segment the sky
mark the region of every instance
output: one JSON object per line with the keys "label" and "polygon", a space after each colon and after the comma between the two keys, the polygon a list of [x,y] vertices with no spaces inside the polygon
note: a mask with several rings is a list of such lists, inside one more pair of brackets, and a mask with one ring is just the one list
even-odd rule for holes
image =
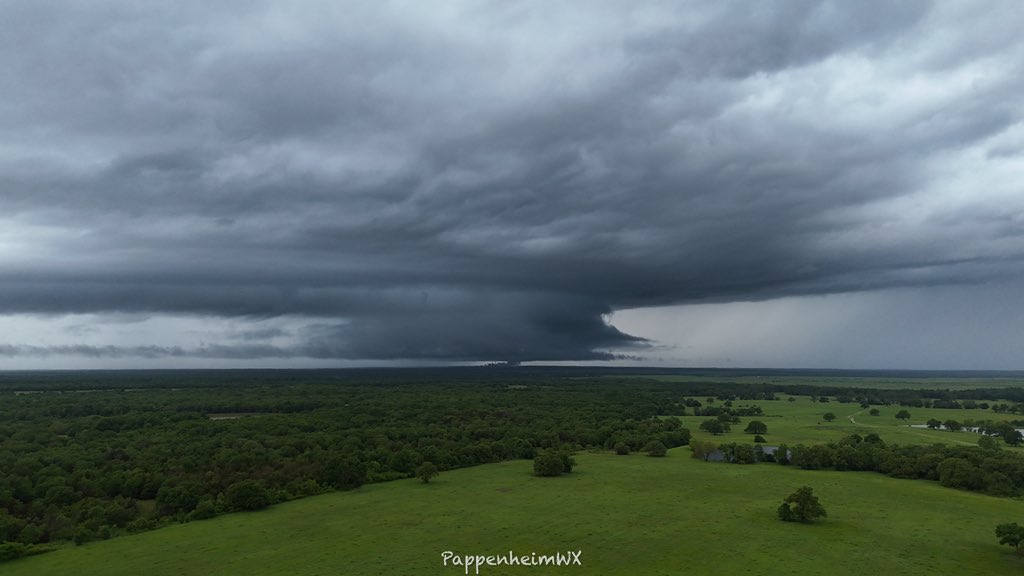
{"label": "sky", "polygon": [[440,1],[434,2],[175,2],[16,0],[0,7],[0,324],[0,369],[373,366],[497,362],[603,362],[612,365],[949,369],[1024,369],[1024,60],[1020,2],[647,2]]}

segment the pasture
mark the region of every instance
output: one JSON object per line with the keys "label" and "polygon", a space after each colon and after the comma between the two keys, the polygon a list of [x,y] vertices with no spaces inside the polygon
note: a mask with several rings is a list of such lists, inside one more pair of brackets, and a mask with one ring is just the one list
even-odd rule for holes
{"label": "pasture", "polygon": [[[694,438],[718,443],[739,442],[751,442],[753,435],[742,432],[750,420],[759,420],[767,424],[769,433],[764,435],[768,445],[805,443],[811,444],[835,441],[854,433],[862,435],[877,433],[889,444],[977,444],[979,436],[975,433],[912,428],[910,424],[923,424],[932,418],[941,420],[954,419],[962,423],[967,420],[991,420],[996,421],[1020,419],[1021,415],[992,412],[993,410],[924,408],[889,406],[872,406],[866,409],[855,403],[837,403],[833,397],[829,402],[812,402],[808,396],[795,396],[792,402],[788,401],[789,396],[782,394],[779,400],[735,401],[733,408],[758,405],[765,411],[761,416],[742,417],[740,424],[733,424],[730,432],[719,435],[712,435],[699,429],[700,424],[710,416],[682,416],[683,426],[690,429]],[[900,410],[907,410],[912,417],[905,421],[894,418]],[[836,419],[830,423],[822,418],[827,411],[835,414]],[[721,406],[721,401],[706,403],[706,398],[696,398],[707,406]],[[877,409],[880,413],[876,416],[870,415],[870,409]]]}
{"label": "pasture", "polygon": [[823,371],[805,375],[774,371],[735,370],[709,374],[682,373],[643,375],[643,377],[665,382],[717,385],[722,384],[737,384],[741,385],[768,384],[772,386],[801,385],[823,387],[873,389],[880,390],[939,390],[962,391],[983,388],[1024,388],[1024,379],[1017,372],[1004,375],[966,376],[949,376],[941,375],[909,377],[898,372],[857,375],[844,375],[842,370],[833,374]]}
{"label": "pasture", "polygon": [[[234,514],[66,549],[3,564],[4,574],[11,576],[78,575],[82,576],[239,574],[249,576],[277,575],[464,574],[463,567],[442,566],[441,553],[526,555],[582,550],[582,567],[481,567],[480,574],[738,574],[919,575],[932,572],[955,573],[1012,574],[1024,570],[1024,560],[996,542],[993,530],[997,523],[1024,520],[1024,502],[943,488],[935,483],[895,479],[872,473],[805,471],[771,464],[739,465],[707,463],[692,459],[686,447],[671,450],[667,458],[582,452],[573,474],[555,478],[534,478],[530,461],[518,460],[445,472],[428,485],[412,479],[364,486],[356,491],[333,493],[280,504],[259,512]],[[830,515],[825,521],[810,526],[777,521],[774,510],[783,497],[802,485],[811,485]]]}

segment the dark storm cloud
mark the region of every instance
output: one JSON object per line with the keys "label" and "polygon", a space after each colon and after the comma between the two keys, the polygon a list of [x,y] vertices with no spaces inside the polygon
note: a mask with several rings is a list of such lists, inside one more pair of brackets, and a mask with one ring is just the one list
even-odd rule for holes
{"label": "dark storm cloud", "polygon": [[180,358],[188,357],[207,358],[249,359],[258,358],[282,358],[295,356],[301,352],[266,345],[252,346],[222,345],[211,345],[190,349],[174,346],[121,346],[63,345],[45,346],[23,345],[18,346],[0,345],[0,357],[27,357],[47,358],[57,356],[74,356],[99,359],[141,358],[147,359]]}
{"label": "dark storm cloud", "polygon": [[252,332],[241,343],[188,347],[52,349],[9,344],[0,355],[272,357],[529,360],[600,359],[645,343],[605,324],[605,314],[626,307],[986,281],[1016,275],[1024,258],[1021,194],[1004,177],[1020,159],[1024,49],[1013,25],[1014,2],[965,7],[925,3],[581,3],[573,7],[528,3],[394,5],[389,3],[243,4],[178,3],[158,8],[112,3],[14,2],[0,8],[11,32],[0,40],[0,129],[7,135],[0,161],[0,313],[159,313],[255,318],[307,316],[309,325],[294,347],[268,343],[283,332]]}
{"label": "dark storm cloud", "polygon": [[101,346],[79,345],[40,346],[22,345],[17,346],[9,345],[0,345],[0,357],[18,357],[22,356],[43,357],[66,355],[82,356],[92,358],[119,358],[128,357],[159,358],[171,356],[186,356],[185,351],[179,348],[171,347],[144,346],[132,347]]}

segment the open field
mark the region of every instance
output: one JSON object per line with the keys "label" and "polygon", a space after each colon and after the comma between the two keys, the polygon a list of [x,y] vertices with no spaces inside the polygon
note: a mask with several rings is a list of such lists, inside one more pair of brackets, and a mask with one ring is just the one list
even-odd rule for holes
{"label": "open field", "polygon": [[[827,574],[831,576],[870,574],[919,576],[927,573],[1014,574],[1024,570],[1024,561],[996,542],[993,531],[997,523],[1024,520],[1024,502],[953,490],[929,482],[894,479],[872,473],[803,471],[771,464],[742,466],[701,462],[690,458],[688,448],[679,448],[662,460],[639,455],[579,454],[577,471],[561,478],[533,478],[529,461],[514,461],[446,472],[428,486],[411,479],[367,486],[352,492],[335,493],[277,505],[262,512],[235,514],[67,549],[4,564],[4,574],[11,576],[75,574],[80,576],[226,574],[262,575],[417,574],[461,574],[463,569],[441,566],[441,552],[448,550],[461,554],[544,553],[582,549],[583,568],[483,567],[481,574]],[[778,522],[774,511],[780,499],[804,483],[814,488],[830,516],[814,526]]]}
{"label": "open field", "polygon": [[764,373],[736,374],[651,374],[642,377],[667,382],[718,384],[759,384],[766,383],[774,386],[789,385],[800,385],[845,388],[900,390],[942,390],[957,391],[984,388],[995,388],[1024,387],[1024,379],[1016,373],[1004,376],[966,376],[962,377],[934,376],[907,377],[896,374],[888,374],[849,376],[835,376],[824,373],[809,375],[790,374],[776,375],[770,372]]}
{"label": "open field", "polygon": [[[962,422],[969,419],[998,421],[1020,419],[1021,415],[998,413],[991,410],[971,409],[946,409],[891,406],[875,406],[865,409],[854,403],[839,403],[834,400],[826,403],[813,402],[806,396],[797,396],[794,402],[789,402],[786,395],[779,395],[780,400],[734,401],[735,408],[756,405],[764,410],[763,416],[742,417],[740,424],[733,425],[731,432],[717,436],[701,431],[698,426],[710,416],[680,416],[684,426],[690,429],[695,439],[708,440],[719,443],[736,442],[751,442],[753,435],[742,432],[750,420],[759,420],[766,423],[769,433],[764,435],[769,445],[802,443],[809,444],[835,441],[854,433],[862,435],[877,433],[888,443],[901,444],[976,444],[980,436],[974,433],[912,428],[909,424],[923,424],[933,417],[942,421],[953,419]],[[905,408],[912,417],[906,421],[897,420],[894,415]],[[821,418],[827,412],[835,413],[836,419],[830,423]],[[869,416],[870,408],[879,409],[879,416]],[[717,401],[706,405],[715,406],[723,404]],[[705,398],[697,398],[702,402],[707,402]],[[1024,447],[1013,449],[1024,451]]]}

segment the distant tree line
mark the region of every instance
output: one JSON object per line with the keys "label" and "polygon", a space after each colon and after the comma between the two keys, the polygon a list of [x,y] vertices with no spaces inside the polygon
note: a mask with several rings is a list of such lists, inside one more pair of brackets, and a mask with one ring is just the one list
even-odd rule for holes
{"label": "distant tree line", "polygon": [[[1024,459],[1012,452],[1000,450],[994,445],[983,447],[938,445],[887,446],[877,434],[864,435],[852,434],[837,442],[814,445],[781,445],[772,453],[767,453],[758,445],[729,443],[717,446],[717,452],[725,462],[739,464],[752,464],[760,462],[774,462],[784,465],[791,465],[808,470],[873,471],[893,477],[936,481],[945,486],[999,496],[1024,497]],[[695,457],[707,460],[715,452],[704,443],[694,441],[692,445]]]}

